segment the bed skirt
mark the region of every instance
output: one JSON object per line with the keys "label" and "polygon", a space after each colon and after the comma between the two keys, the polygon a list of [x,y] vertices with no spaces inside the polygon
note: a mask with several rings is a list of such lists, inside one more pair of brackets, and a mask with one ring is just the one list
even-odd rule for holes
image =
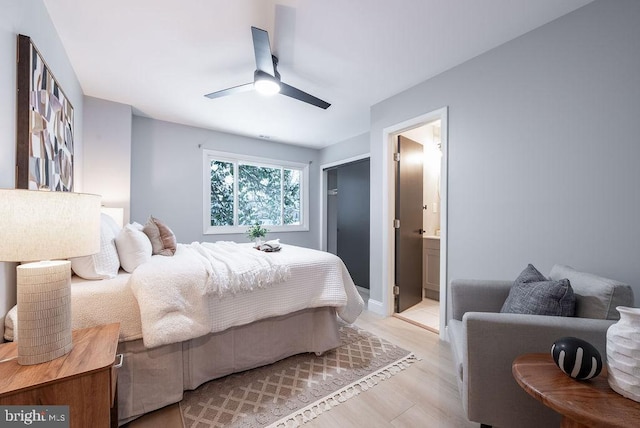
{"label": "bed skirt", "polygon": [[181,401],[184,390],[191,390],[208,381],[234,373],[273,363],[289,356],[307,352],[323,353],[340,345],[335,307],[324,307],[308,309],[282,316],[262,320],[180,343],[170,344],[151,349],[145,348],[141,340],[118,343],[118,352],[124,355],[123,364],[118,373],[118,418],[121,425],[142,415],[168,405]]}

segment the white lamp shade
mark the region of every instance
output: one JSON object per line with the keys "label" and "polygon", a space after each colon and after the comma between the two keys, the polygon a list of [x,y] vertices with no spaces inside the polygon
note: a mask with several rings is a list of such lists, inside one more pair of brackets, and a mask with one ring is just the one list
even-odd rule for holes
{"label": "white lamp shade", "polygon": [[13,261],[20,262],[70,258],[98,253],[100,249],[100,209],[101,197],[97,195],[66,192],[43,191],[10,189],[0,189],[0,261]]}

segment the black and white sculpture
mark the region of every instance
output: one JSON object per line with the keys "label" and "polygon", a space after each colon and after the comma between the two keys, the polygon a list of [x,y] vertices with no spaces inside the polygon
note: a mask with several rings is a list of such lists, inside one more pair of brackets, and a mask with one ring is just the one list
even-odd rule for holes
{"label": "black and white sculpture", "polygon": [[602,371],[602,359],[598,350],[591,344],[581,339],[574,337],[564,337],[555,341],[551,348],[551,353],[554,361],[563,372],[572,378],[580,380],[586,380],[597,376]]}

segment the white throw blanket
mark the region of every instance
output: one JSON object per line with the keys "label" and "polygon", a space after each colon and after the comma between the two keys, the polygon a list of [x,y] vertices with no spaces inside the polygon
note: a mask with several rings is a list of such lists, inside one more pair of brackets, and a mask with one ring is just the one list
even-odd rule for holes
{"label": "white throw blanket", "polygon": [[[212,244],[185,245],[179,244],[173,257],[153,256],[152,260],[139,266],[131,276],[130,284],[140,308],[144,345],[149,348],[190,339],[269,317],[283,315],[307,308],[330,306],[336,307],[339,316],[347,322],[352,323],[361,312],[364,305],[342,261],[333,254],[287,245],[279,252],[265,254],[250,247],[236,244],[232,246]],[[282,282],[265,282],[251,285],[240,279],[244,275],[233,272],[232,252],[242,259],[237,266],[246,273],[245,279],[255,275],[262,278],[281,279],[290,278]],[[269,264],[270,273],[255,273],[258,264],[264,267]],[[224,274],[233,280],[236,285],[221,284]],[[212,247],[226,254],[212,255]],[[254,256],[259,258],[254,264],[247,259]],[[218,271],[224,265],[223,273]]]}
{"label": "white throw blanket", "polygon": [[261,288],[287,280],[290,276],[290,268],[286,265],[278,263],[269,255],[250,247],[231,242],[202,243],[194,242],[189,246],[202,256],[208,278],[206,288],[208,292],[222,297],[240,292],[250,291],[256,288]]}

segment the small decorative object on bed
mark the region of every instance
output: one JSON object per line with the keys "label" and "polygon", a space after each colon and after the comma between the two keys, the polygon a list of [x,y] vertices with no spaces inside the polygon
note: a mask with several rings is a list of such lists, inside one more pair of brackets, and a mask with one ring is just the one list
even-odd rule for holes
{"label": "small decorative object on bed", "polygon": [[259,247],[262,243],[262,238],[264,238],[268,232],[268,229],[264,228],[258,222],[256,224],[250,227],[247,231],[247,235],[255,244],[255,248]]}
{"label": "small decorative object on bed", "polygon": [[640,308],[617,306],[617,310],[620,314],[620,320],[608,328],[606,335],[606,348],[608,368],[608,382],[613,390],[627,398],[640,402]]}
{"label": "small decorative object on bed", "polygon": [[585,380],[590,379],[599,375],[602,368],[602,359],[600,354],[596,348],[588,342],[575,337],[562,337],[554,342],[551,348],[551,354],[556,365],[566,374],[572,378],[580,380]]}
{"label": "small decorative object on bed", "polygon": [[261,243],[255,247],[257,249],[264,252],[275,252],[280,251],[282,247],[281,246],[278,238],[273,240],[271,240],[264,242]]}

